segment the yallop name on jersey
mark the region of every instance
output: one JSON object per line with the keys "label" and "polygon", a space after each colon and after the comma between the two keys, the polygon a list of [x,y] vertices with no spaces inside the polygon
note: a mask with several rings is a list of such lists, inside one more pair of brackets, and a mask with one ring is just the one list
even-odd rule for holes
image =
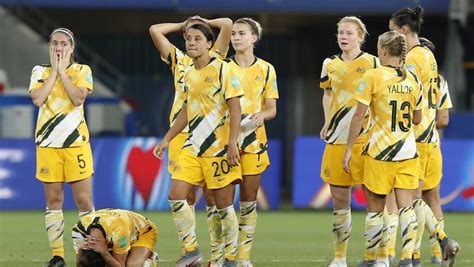
{"label": "yallop name on jersey", "polygon": [[408,94],[412,93],[413,87],[407,85],[397,84],[393,85],[393,84],[391,85],[387,85],[389,94],[390,93]]}

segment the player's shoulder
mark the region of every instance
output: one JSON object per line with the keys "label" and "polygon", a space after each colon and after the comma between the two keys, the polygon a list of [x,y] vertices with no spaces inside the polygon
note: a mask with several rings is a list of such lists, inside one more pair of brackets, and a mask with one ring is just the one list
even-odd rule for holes
{"label": "player's shoulder", "polygon": [[333,54],[335,55],[332,55],[328,57],[326,57],[323,61],[323,65],[332,63],[336,61],[340,61],[341,60],[339,55],[337,54]]}
{"label": "player's shoulder", "polygon": [[363,59],[375,68],[377,67],[377,63],[378,59],[377,57],[369,53],[365,52],[363,52],[363,54],[361,56],[362,60]]}
{"label": "player's shoulder", "polygon": [[38,64],[40,65],[35,65],[33,68],[33,72],[36,71],[44,71],[51,68],[51,65],[49,64]]}
{"label": "player's shoulder", "polygon": [[70,67],[79,72],[84,71],[91,71],[91,70],[90,66],[86,64],[74,63],[70,66]]}
{"label": "player's shoulder", "polygon": [[386,69],[382,68],[373,68],[366,70],[364,74],[364,76],[373,76],[377,77],[378,76],[383,75],[384,72],[387,71]]}

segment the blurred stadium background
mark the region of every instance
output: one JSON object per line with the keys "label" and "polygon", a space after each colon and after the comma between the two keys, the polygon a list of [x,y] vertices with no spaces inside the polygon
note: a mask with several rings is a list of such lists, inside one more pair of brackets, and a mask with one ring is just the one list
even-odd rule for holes
{"label": "blurred stadium background", "polygon": [[[0,240],[0,250],[11,242],[1,237],[9,232],[10,227],[26,217],[33,222],[24,227],[39,231],[39,243],[47,248],[46,238],[42,234],[44,199],[41,183],[34,178],[35,164],[34,126],[37,111],[27,93],[31,71],[34,65],[48,63],[47,37],[55,27],[66,27],[72,30],[77,38],[79,62],[90,65],[93,71],[95,92],[86,101],[86,118],[91,133],[95,168],[94,195],[96,208],[113,207],[140,210],[168,210],[167,197],[169,182],[165,159],[162,163],[152,157],[151,150],[168,128],[168,117],[174,94],[171,72],[161,60],[148,34],[149,25],[165,22],[180,22],[195,14],[208,18],[228,17],[234,20],[240,17],[249,16],[259,21],[264,29],[264,37],[255,51],[258,56],[272,63],[277,71],[280,96],[277,117],[266,124],[270,145],[271,168],[266,172],[259,200],[262,209],[282,210],[283,219],[292,208],[329,208],[331,204],[328,189],[319,178],[320,163],[324,144],[318,137],[323,120],[319,82],[321,65],[325,57],[339,53],[335,35],[337,21],[345,15],[355,15],[362,18],[370,34],[362,50],[376,55],[377,36],[388,30],[388,19],[395,10],[420,4],[425,10],[425,21],[420,35],[433,41],[436,46],[436,56],[441,72],[447,79],[454,107],[450,114],[450,124],[443,132],[444,178],[441,192],[445,209],[464,213],[453,215],[460,223],[457,230],[471,232],[470,236],[466,236],[470,253],[465,266],[473,266],[474,192],[474,1],[470,0],[350,0],[311,1],[303,0],[244,0],[240,1],[184,0],[99,0],[0,0]],[[354,207],[363,209],[365,201],[359,188],[353,194]],[[180,33],[169,35],[171,41],[184,50],[184,41]],[[71,193],[67,191],[65,208],[74,209]],[[11,213],[10,210],[38,210],[38,213]],[[322,239],[330,240],[329,231],[321,231]],[[10,254],[18,256],[24,248],[19,245],[18,251],[10,250]],[[1,253],[0,264],[8,261],[9,255]],[[326,228],[330,230],[330,218],[323,214]],[[169,224],[172,218],[166,214],[159,216]],[[288,213],[297,219],[308,215],[297,213]],[[46,250],[36,258],[48,258]],[[309,262],[308,266],[320,266],[318,262]],[[325,242],[326,255],[331,254]],[[448,214],[447,223],[449,230],[450,218]],[[276,233],[268,233],[268,239]],[[232,47],[228,54],[233,55]]]}

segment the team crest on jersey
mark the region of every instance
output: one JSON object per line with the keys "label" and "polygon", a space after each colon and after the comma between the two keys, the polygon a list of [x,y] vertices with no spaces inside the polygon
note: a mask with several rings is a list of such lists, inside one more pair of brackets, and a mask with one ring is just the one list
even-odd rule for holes
{"label": "team crest on jersey", "polygon": [[329,168],[326,167],[324,170],[324,174],[326,177],[330,177],[330,173]]}
{"label": "team crest on jersey", "polygon": [[214,80],[213,79],[212,77],[207,77],[205,80],[205,82],[210,83]]}
{"label": "team crest on jersey", "polygon": [[48,174],[49,173],[49,169],[47,167],[43,167],[40,169],[40,173],[43,174]]}
{"label": "team crest on jersey", "polygon": [[361,73],[363,73],[367,70],[363,68],[358,67],[360,68],[357,68],[356,72]]}
{"label": "team crest on jersey", "polygon": [[255,78],[256,81],[261,81],[264,79],[260,76],[258,74]]}

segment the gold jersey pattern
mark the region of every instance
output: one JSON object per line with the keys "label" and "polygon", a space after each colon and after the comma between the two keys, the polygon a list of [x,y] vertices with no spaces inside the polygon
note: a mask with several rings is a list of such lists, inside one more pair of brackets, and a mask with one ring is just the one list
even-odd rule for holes
{"label": "gold jersey pattern", "polygon": [[419,45],[412,48],[408,53],[406,59],[406,65],[407,69],[415,73],[422,84],[425,103],[422,116],[422,122],[414,127],[415,132],[416,142],[433,143],[438,141],[438,133],[436,129],[436,117],[437,101],[439,93],[439,80],[437,63],[433,54],[429,48]]}
{"label": "gold jersey pattern", "polygon": [[402,71],[398,68],[383,66],[376,69],[370,70],[366,72],[354,97],[355,100],[366,105],[370,106],[373,122],[373,126],[370,130],[369,135],[369,141],[364,150],[368,155],[377,160],[386,161],[399,161],[417,157],[417,152],[415,138],[412,123],[413,110],[419,110],[423,108],[423,97],[421,84],[413,73],[408,71],[406,79],[402,80]]}
{"label": "gold jersey pattern", "polygon": [[437,108],[438,110],[449,109],[453,107],[450,96],[449,91],[448,84],[444,77],[441,75],[439,75],[439,86],[440,90],[439,97],[437,103]]}
{"label": "gold jersey pattern", "polygon": [[218,157],[225,156],[227,151],[230,128],[229,110],[227,105],[226,100],[231,98],[240,96],[244,94],[242,88],[236,87],[228,86],[227,63],[220,59],[212,58],[208,65],[198,71],[193,65],[186,73],[184,78],[189,132],[187,140],[185,141],[184,148],[189,150],[191,153],[200,157]]}
{"label": "gold jersey pattern", "polygon": [[[183,94],[184,90],[184,75],[187,70],[192,66],[193,60],[189,56],[173,45],[172,46],[169,57],[165,62],[170,66],[173,75],[175,90],[175,94],[172,107],[169,118],[170,126],[171,127],[178,115],[182,108],[186,96]],[[215,46],[211,48],[209,53],[211,57],[214,57],[224,59],[227,53],[221,53]],[[187,128],[183,131],[187,133]]]}
{"label": "gold jersey pattern", "polygon": [[102,209],[82,217],[78,223],[73,228],[72,233],[73,243],[76,253],[79,249],[81,244],[89,233],[91,227],[96,227],[102,230],[106,237],[106,241],[109,247],[109,249],[118,254],[124,254],[128,252],[133,244],[138,240],[140,236],[152,230],[152,226],[147,218],[137,213],[128,210],[112,209]]}
{"label": "gold jersey pattern", "polygon": [[[54,84],[53,88],[44,103],[40,106],[36,125],[35,140],[36,144],[41,147],[63,148],[83,146],[89,143],[89,131],[84,118],[84,112],[83,105],[75,106],[69,97],[61,79],[58,75]],[[74,86],[87,88],[91,94],[93,88],[93,80],[90,66],[74,63],[66,69],[66,73]],[[52,70],[51,65],[38,65],[33,68],[30,81],[29,92],[37,89],[43,86],[48,78]]]}
{"label": "gold jersey pattern", "polygon": [[[361,79],[366,71],[375,68],[380,65],[376,56],[363,52],[356,58],[349,62],[345,62],[337,55],[325,59],[323,63],[320,84],[320,88],[326,90],[330,90],[331,102],[329,112],[330,120],[325,141],[331,144],[347,144],[348,137],[351,120],[357,106],[357,102],[353,99],[354,93],[359,85]],[[361,134],[355,142],[364,142],[364,136],[367,132],[369,127],[369,114],[368,112]]]}
{"label": "gold jersey pattern", "polygon": [[[259,58],[255,58],[255,60],[251,66],[245,68],[240,66],[236,63],[234,57],[226,60],[228,68],[228,83],[225,87],[231,88],[241,87],[245,94],[240,98],[241,110],[242,114],[241,118],[242,120],[251,115],[261,111],[265,106],[265,100],[270,98],[277,99],[279,98],[275,69],[271,64]],[[241,129],[239,136],[239,145],[242,151],[247,153],[260,154],[267,150],[268,144],[264,123],[256,129]]]}

